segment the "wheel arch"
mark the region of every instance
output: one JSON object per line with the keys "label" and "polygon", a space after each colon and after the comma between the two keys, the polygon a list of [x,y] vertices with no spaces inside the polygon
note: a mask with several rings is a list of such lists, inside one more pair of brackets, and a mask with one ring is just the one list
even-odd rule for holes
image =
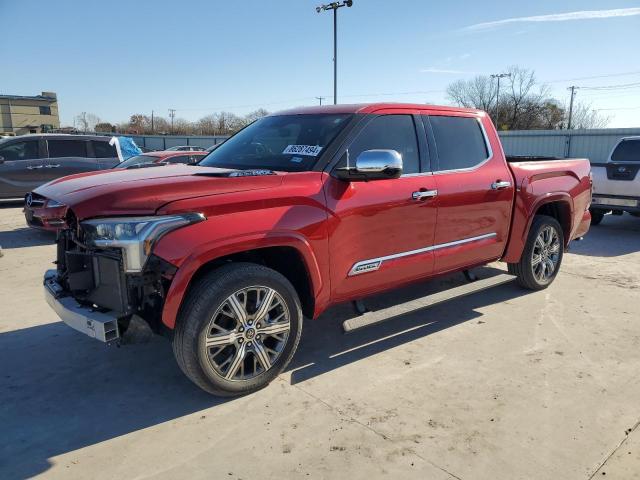
{"label": "wheel arch", "polygon": [[[565,192],[558,192],[556,193],[550,193],[538,199],[525,214],[527,217],[525,222],[512,222],[512,231],[510,235],[510,239],[502,259],[504,261],[510,263],[518,262],[523,252],[534,218],[539,215],[547,215],[556,219],[560,224],[563,230],[564,242],[565,248],[570,240],[573,227],[573,202],[571,196]],[[519,224],[519,228],[515,226]]]}
{"label": "wheel arch", "polygon": [[169,328],[173,329],[186,294],[198,279],[223,265],[233,262],[248,262],[264,265],[282,274],[292,283],[300,298],[304,315],[311,319],[316,316],[316,299],[324,289],[319,266],[311,248],[305,240],[297,237],[292,238],[257,242],[239,242],[235,245],[213,249],[202,255],[193,255],[180,266],[167,293],[162,314],[162,323]]}

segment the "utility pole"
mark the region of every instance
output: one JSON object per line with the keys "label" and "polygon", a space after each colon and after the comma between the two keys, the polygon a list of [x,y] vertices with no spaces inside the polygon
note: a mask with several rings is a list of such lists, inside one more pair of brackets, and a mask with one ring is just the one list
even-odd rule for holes
{"label": "utility pole", "polygon": [[500,79],[506,77],[510,78],[511,77],[511,73],[501,73],[497,74],[492,74],[489,76],[493,79],[497,79],[496,103],[496,119],[495,117],[496,129],[500,130],[499,129],[499,99],[500,83]]}
{"label": "utility pole", "polygon": [[571,86],[567,89],[571,91],[570,98],[569,116],[568,118],[567,129],[571,131],[572,123],[573,108],[576,91],[579,87],[575,86]]}
{"label": "utility pole", "polygon": [[342,7],[351,7],[353,4],[353,0],[345,0],[340,2],[333,2],[316,7],[317,13],[328,10],[333,10],[334,40],[334,56],[333,60],[334,64],[334,105],[337,104],[337,10]]}
{"label": "utility pole", "polygon": [[151,121],[151,131],[153,135],[155,133],[154,126],[154,110],[152,110]]}
{"label": "utility pole", "polygon": [[319,105],[322,106],[322,104],[323,100],[327,97],[320,96],[318,97],[314,97],[319,100]]}
{"label": "utility pole", "polygon": [[173,134],[174,126],[174,119],[176,110],[174,109],[169,109],[169,115],[171,119],[171,134]]}

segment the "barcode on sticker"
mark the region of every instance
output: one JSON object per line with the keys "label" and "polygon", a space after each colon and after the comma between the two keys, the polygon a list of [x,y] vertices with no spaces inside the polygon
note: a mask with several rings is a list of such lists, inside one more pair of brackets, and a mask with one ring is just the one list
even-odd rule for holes
{"label": "barcode on sticker", "polygon": [[283,154],[287,155],[288,154],[293,154],[309,156],[314,156],[314,157],[318,155],[323,148],[319,146],[303,145],[289,145],[284,149]]}

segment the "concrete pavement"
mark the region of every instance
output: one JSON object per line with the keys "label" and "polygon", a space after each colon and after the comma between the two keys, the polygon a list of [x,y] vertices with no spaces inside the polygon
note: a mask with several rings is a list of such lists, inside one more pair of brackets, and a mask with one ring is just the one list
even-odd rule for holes
{"label": "concrete pavement", "polygon": [[[545,291],[532,293],[508,284],[346,335],[341,332],[340,323],[353,314],[348,307],[333,308],[316,321],[307,321],[299,350],[288,370],[268,388],[242,399],[222,400],[208,396],[190,383],[176,367],[169,342],[159,338],[146,345],[107,347],[64,326],[44,302],[41,289],[42,274],[56,255],[51,235],[25,229],[19,208],[0,207],[0,242],[4,255],[0,260],[0,478],[199,478],[302,478],[539,479],[640,478],[640,218],[609,216],[582,241],[573,244],[555,283]],[[462,283],[462,274],[374,298],[369,304],[376,308]]]}

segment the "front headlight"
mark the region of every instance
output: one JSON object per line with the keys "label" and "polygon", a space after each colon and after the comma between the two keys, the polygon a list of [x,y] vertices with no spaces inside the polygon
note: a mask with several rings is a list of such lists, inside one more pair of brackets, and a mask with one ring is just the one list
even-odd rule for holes
{"label": "front headlight", "polygon": [[84,241],[87,245],[99,248],[122,248],[124,264],[126,272],[140,272],[152,250],[154,243],[165,234],[178,228],[205,220],[205,215],[198,213],[188,213],[175,215],[140,217],[129,217],[107,218],[88,220],[81,223],[84,234]]}

